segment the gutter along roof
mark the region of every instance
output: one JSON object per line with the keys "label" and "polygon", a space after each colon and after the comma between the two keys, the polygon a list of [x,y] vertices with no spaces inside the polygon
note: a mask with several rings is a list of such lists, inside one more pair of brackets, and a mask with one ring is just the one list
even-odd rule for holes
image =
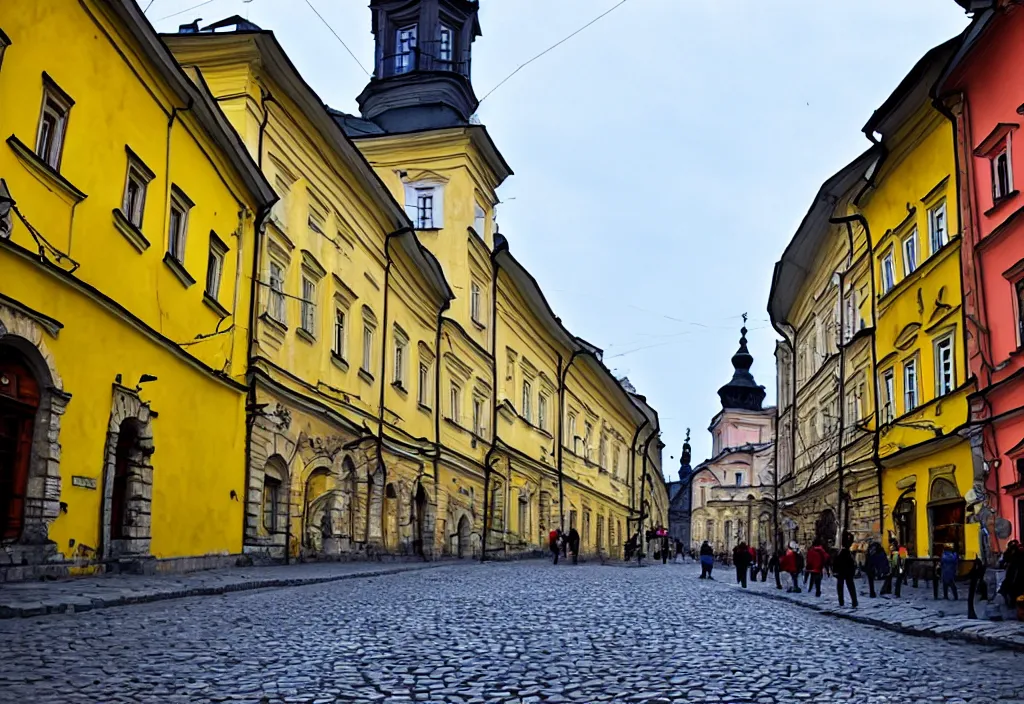
{"label": "gutter along roof", "polygon": [[133,0],[106,0],[105,4],[129,31],[147,59],[152,62],[159,74],[181,102],[185,104],[217,146],[222,150],[250,192],[258,198],[260,207],[267,208],[278,200],[278,196],[214,100],[200,75],[198,84],[187,75],[158,34]]}
{"label": "gutter along roof", "polygon": [[424,274],[439,295],[446,300],[454,300],[454,295],[445,277],[440,263],[415,237],[413,224],[404,209],[396,200],[359,150],[335,121],[324,104],[302,77],[283,49],[271,30],[240,30],[238,31],[163,34],[159,36],[171,47],[184,46],[206,42],[235,40],[250,41],[259,52],[260,66],[286,93],[353,174],[359,187],[372,196],[374,204],[383,210],[393,231],[397,233],[405,251]]}
{"label": "gutter along roof", "polygon": [[773,323],[786,322],[803,285],[808,277],[817,255],[826,239],[837,204],[865,175],[879,155],[879,148],[872,146],[832,176],[820,187],[809,209],[780,259],[775,266],[767,310]]}
{"label": "gutter along roof", "polygon": [[954,73],[962,66],[978,43],[985,32],[996,18],[996,12],[991,9],[986,9],[974,17],[971,23],[965,30],[961,36],[962,39],[956,51],[949,60],[932,87],[931,94],[932,99],[940,97],[950,88],[949,84]]}

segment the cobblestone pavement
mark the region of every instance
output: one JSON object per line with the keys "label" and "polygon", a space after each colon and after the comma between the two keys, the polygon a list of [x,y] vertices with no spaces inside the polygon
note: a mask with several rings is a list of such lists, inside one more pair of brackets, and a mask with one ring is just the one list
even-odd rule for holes
{"label": "cobblestone pavement", "polygon": [[692,568],[674,565],[642,567],[528,563],[470,564],[290,588],[272,589],[131,605],[77,614],[0,621],[6,661],[0,669],[0,701],[9,702],[359,702],[669,702],[673,701],[776,702],[1024,702],[1024,654],[885,631],[750,594],[723,582],[698,581]]}

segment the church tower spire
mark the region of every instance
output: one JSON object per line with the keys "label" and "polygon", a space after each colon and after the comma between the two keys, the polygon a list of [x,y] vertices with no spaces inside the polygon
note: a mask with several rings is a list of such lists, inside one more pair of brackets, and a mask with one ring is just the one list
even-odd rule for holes
{"label": "church tower spire", "polygon": [[479,104],[471,83],[471,60],[472,42],[481,34],[478,17],[479,0],[371,0],[372,30],[375,37],[375,69],[370,82],[357,98],[362,117],[375,123],[386,132],[406,132],[466,125]]}
{"label": "church tower spire", "polygon": [[744,312],[739,348],[732,358],[734,373],[732,379],[718,391],[723,408],[756,411],[760,411],[766,394],[763,386],[757,385],[750,371],[754,359],[747,349],[746,329],[747,314]]}

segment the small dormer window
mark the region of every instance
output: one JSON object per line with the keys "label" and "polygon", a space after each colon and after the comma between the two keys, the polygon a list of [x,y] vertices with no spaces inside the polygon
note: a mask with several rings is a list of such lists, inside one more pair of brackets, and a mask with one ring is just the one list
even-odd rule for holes
{"label": "small dormer window", "polygon": [[439,44],[438,59],[443,64],[447,64],[447,69],[452,67],[454,52],[454,32],[452,28],[442,23],[439,27]]}
{"label": "small dormer window", "polygon": [[396,35],[395,60],[395,74],[403,74],[412,70],[415,68],[415,59],[414,55],[417,43],[417,25],[414,24],[397,30]]}
{"label": "small dormer window", "polygon": [[443,227],[443,186],[439,184],[421,182],[417,183],[406,184],[406,210],[416,229],[422,230],[439,229]]}
{"label": "small dormer window", "polygon": [[1008,195],[1013,189],[1011,172],[1009,164],[1009,152],[1008,143],[1001,151],[995,155],[991,162],[993,186],[993,200],[997,202]]}

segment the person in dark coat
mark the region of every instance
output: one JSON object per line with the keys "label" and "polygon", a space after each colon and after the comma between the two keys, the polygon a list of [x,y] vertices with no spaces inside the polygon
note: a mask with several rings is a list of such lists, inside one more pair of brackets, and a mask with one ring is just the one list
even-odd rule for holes
{"label": "person in dark coat", "polygon": [[958,600],[958,593],[955,581],[958,569],[959,557],[955,551],[952,544],[946,543],[944,547],[940,560],[940,573],[943,589],[943,599],[948,599],[950,589],[953,594],[953,600]]}
{"label": "person in dark coat", "polygon": [[1008,543],[1006,550],[1000,558],[999,567],[1005,570],[1005,576],[997,591],[1004,599],[1007,606],[1011,608],[1016,608],[1016,599],[1024,593],[1024,550],[1018,541],[1014,540]]}
{"label": "person in dark coat", "polygon": [[733,562],[735,567],[737,579],[737,583],[742,585],[743,588],[747,588],[747,577],[749,564],[751,559],[749,550],[745,542],[742,542],[733,549]]}
{"label": "person in dark coat", "polygon": [[876,541],[869,544],[865,570],[868,578],[869,590],[869,595],[872,599],[876,597],[875,586],[875,580],[886,580],[881,589],[880,593],[884,594],[888,593],[887,589],[892,587],[888,579],[890,575],[890,565],[881,543]]}
{"label": "person in dark coat", "polygon": [[663,564],[667,564],[668,558],[669,560],[670,543],[667,533],[661,537],[660,546],[661,559]]}
{"label": "person in dark coat", "polygon": [[849,590],[852,608],[856,608],[858,604],[854,578],[856,566],[851,550],[853,539],[852,533],[845,532],[842,539],[842,548],[834,560],[833,571],[836,578],[838,600],[841,607],[845,605],[844,590]]}
{"label": "person in dark coat", "polygon": [[578,563],[580,540],[580,536],[576,528],[572,526],[568,534],[568,546],[569,550],[572,554],[572,561],[574,565]]}
{"label": "person in dark coat", "polygon": [[553,555],[553,564],[558,565],[558,559],[561,548],[560,542],[561,538],[561,531],[558,527],[549,532],[549,548]]}
{"label": "person in dark coat", "polygon": [[704,541],[701,546],[700,551],[700,559],[702,571],[699,579],[713,579],[712,574],[714,563],[714,552],[708,541]]}

